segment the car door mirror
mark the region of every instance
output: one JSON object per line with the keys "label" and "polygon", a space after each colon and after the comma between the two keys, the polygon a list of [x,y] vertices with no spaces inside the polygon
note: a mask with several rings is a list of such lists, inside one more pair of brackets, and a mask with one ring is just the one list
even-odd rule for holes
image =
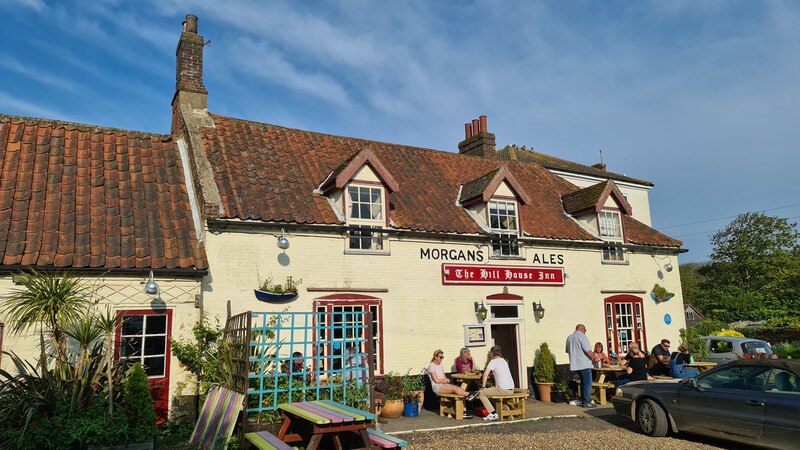
{"label": "car door mirror", "polygon": [[688,383],[691,388],[699,390],[703,390],[697,382],[697,379],[693,377],[688,379]]}

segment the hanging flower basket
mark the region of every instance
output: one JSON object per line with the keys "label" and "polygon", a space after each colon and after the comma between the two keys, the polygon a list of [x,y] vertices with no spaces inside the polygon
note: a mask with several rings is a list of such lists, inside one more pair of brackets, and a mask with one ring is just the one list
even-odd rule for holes
{"label": "hanging flower basket", "polygon": [[289,301],[295,299],[299,294],[291,292],[287,293],[272,293],[272,292],[254,289],[255,296],[259,301],[268,302],[280,302]]}

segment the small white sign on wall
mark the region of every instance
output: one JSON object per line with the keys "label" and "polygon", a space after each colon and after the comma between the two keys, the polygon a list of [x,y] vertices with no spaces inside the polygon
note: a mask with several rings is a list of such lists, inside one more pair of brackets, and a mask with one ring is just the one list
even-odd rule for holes
{"label": "small white sign on wall", "polygon": [[468,347],[486,346],[487,336],[486,325],[478,323],[476,324],[464,324],[464,345]]}

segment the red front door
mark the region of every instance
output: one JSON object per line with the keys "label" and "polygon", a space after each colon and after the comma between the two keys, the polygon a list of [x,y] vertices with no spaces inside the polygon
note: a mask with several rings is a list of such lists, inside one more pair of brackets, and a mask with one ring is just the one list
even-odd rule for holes
{"label": "red front door", "polygon": [[169,403],[170,338],[171,334],[172,310],[159,311],[153,310],[134,310],[118,312],[117,343],[117,357],[121,360],[127,360],[131,365],[137,362],[141,364],[150,379],[151,391],[159,424],[167,420]]}

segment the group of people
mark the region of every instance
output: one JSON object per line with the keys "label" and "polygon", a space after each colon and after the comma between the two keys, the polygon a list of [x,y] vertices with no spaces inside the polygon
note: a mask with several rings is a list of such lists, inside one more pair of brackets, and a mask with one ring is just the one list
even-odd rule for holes
{"label": "group of people", "polygon": [[608,367],[615,363],[625,366],[625,375],[618,380],[618,386],[633,381],[652,380],[654,376],[671,376],[677,378],[684,378],[696,376],[698,371],[684,368],[686,364],[693,362],[693,358],[684,345],[679,347],[677,352],[670,352],[671,343],[668,339],[664,339],[652,349],[650,354],[640,348],[638,343],[634,342],[629,345],[627,354],[618,358],[613,353],[611,358],[603,352],[603,344],[597,341],[592,349],[586,334],[586,327],[582,324],[578,324],[573,333],[566,339],[566,351],[569,355],[570,365],[570,370],[578,374],[581,380],[580,405],[588,408],[597,407],[591,402],[592,380],[592,367]]}
{"label": "group of people", "polygon": [[[445,376],[445,372],[443,364],[444,354],[442,350],[436,350],[428,367],[427,372],[430,379],[433,392],[437,395],[451,393],[464,396],[468,402],[477,398],[488,412],[484,420],[491,421],[498,420],[499,416],[489,399],[495,395],[510,395],[514,393],[514,381],[508,363],[502,356],[500,346],[493,346],[488,353],[488,361],[482,373],[476,370],[474,361],[468,348],[462,348],[459,355],[454,363],[457,373],[481,373],[481,378],[477,389],[470,392],[457,385],[451,383],[449,378]],[[493,378],[495,387],[487,387],[489,375]],[[472,416],[465,412],[465,417]]]}

